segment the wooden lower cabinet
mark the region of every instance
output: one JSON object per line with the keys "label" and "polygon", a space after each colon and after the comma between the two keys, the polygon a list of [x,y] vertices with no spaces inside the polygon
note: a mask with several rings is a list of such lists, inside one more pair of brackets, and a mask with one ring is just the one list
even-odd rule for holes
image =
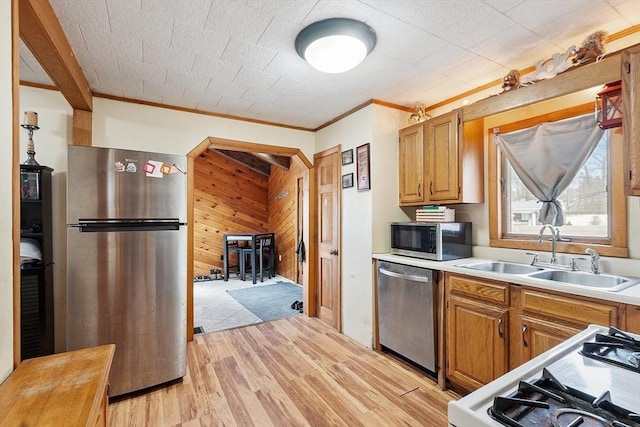
{"label": "wooden lower cabinet", "polygon": [[507,308],[493,307],[489,304],[451,296],[447,306],[448,321],[447,340],[448,338],[447,378],[463,388],[469,390],[474,390],[507,372],[508,368],[508,342],[507,335],[509,320],[509,312]]}
{"label": "wooden lower cabinet", "polygon": [[[445,318],[447,334],[445,344],[446,378],[453,385],[471,392],[508,371],[552,348],[592,324],[607,326],[625,327],[632,332],[640,330],[640,307],[634,307],[612,302],[548,291],[452,273],[447,273],[445,287],[446,311]],[[622,313],[627,313],[623,321]]]}
{"label": "wooden lower cabinet", "polygon": [[513,298],[512,303],[517,320],[512,337],[512,345],[510,355],[510,370],[541,354],[587,327],[589,324],[610,325],[616,326],[620,325],[621,304],[530,288],[522,286],[511,285]]}
{"label": "wooden lower cabinet", "polygon": [[543,353],[579,332],[581,330],[567,325],[556,323],[538,318],[522,315],[518,317],[518,324],[513,330],[517,336],[513,336],[512,343],[512,347],[515,351],[511,351],[510,364],[510,370],[529,360]]}
{"label": "wooden lower cabinet", "polygon": [[617,327],[620,323],[621,304],[617,303],[572,295],[523,287],[513,286],[519,289],[520,296],[519,307],[522,313],[553,320],[560,324],[569,325],[574,325],[583,329],[590,324],[597,324],[607,326],[612,325]]}
{"label": "wooden lower cabinet", "polygon": [[509,285],[472,278],[468,276],[449,274],[446,279],[446,323],[447,327],[446,342],[446,374],[449,381],[466,390],[473,391],[508,371],[509,327]]}
{"label": "wooden lower cabinet", "polygon": [[626,305],[625,310],[625,323],[624,330],[633,333],[640,334],[640,306]]}

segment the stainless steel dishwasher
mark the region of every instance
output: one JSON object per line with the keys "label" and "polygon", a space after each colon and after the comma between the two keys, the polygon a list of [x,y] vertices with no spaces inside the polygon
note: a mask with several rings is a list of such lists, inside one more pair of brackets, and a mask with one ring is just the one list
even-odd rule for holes
{"label": "stainless steel dishwasher", "polygon": [[432,270],[383,261],[379,261],[377,278],[378,302],[378,323],[379,341],[382,346],[436,374],[436,322],[434,305],[435,274]]}

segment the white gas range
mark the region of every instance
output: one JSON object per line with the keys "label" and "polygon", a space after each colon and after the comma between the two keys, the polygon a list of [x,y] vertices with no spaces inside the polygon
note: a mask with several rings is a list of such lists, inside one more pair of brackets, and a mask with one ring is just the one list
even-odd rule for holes
{"label": "white gas range", "polygon": [[615,329],[596,325],[592,325],[583,331],[557,346],[459,400],[450,402],[448,408],[449,425],[457,427],[546,426],[558,427],[573,426],[640,427],[640,336]]}

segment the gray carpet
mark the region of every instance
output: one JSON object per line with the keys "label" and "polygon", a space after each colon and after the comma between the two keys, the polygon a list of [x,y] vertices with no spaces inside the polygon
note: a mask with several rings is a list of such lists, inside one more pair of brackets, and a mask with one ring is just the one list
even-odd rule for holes
{"label": "gray carpet", "polygon": [[291,306],[294,301],[302,301],[302,286],[289,282],[283,282],[281,281],[271,285],[257,286],[227,291],[236,301],[245,307],[263,321],[269,321],[294,316],[300,314],[299,310],[292,309]]}

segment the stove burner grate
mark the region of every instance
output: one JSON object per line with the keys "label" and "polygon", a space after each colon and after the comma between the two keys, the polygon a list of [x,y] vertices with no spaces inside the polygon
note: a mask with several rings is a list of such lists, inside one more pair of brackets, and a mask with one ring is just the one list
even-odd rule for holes
{"label": "stove burner grate", "polygon": [[488,409],[488,414],[503,425],[513,427],[574,427],[579,425],[583,427],[640,427],[640,415],[618,406],[612,403],[609,392],[605,392],[597,398],[575,389],[565,386],[559,381],[545,367],[542,377],[532,383],[521,381],[518,387],[518,391],[508,397],[500,396],[495,397],[493,406]]}
{"label": "stove burner grate", "polygon": [[595,342],[585,342],[582,349],[579,353],[586,357],[625,368],[635,372],[640,372],[640,341],[633,338],[627,334],[614,327],[609,327],[609,335],[600,334],[596,334]]}
{"label": "stove burner grate", "polygon": [[572,409],[560,409],[552,414],[550,419],[553,427],[575,427],[579,425],[584,427],[593,426],[610,427],[613,425],[603,418],[593,414],[584,411]]}

